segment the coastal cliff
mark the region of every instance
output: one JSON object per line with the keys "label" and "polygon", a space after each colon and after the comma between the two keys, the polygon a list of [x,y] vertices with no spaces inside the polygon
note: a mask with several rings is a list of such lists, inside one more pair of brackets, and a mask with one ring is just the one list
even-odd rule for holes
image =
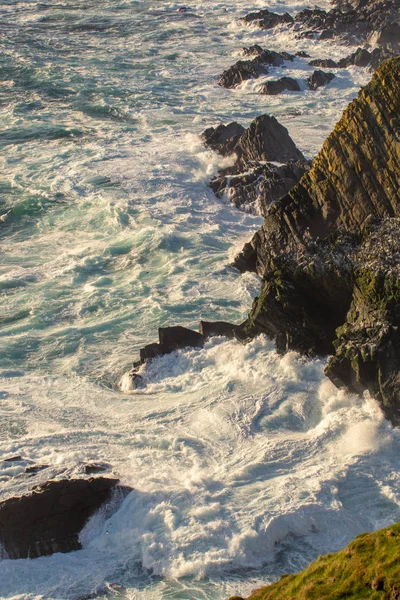
{"label": "coastal cliff", "polygon": [[387,417],[397,424],[400,420],[400,380],[398,366],[400,362],[399,318],[400,314],[399,272],[400,254],[397,242],[400,211],[400,57],[385,62],[346,110],[309,170],[289,193],[269,207],[263,226],[244,249],[236,264],[242,270],[255,270],[263,277],[260,295],[255,300],[245,327],[250,334],[264,333],[276,339],[278,351],[294,349],[307,355],[318,354],[334,355],[327,365],[326,373],[335,384],[359,393],[368,389],[380,403]]}

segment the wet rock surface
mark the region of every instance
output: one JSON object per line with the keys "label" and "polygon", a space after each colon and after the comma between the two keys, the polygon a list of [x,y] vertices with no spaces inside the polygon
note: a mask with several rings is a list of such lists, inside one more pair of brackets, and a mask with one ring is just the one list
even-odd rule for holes
{"label": "wet rock surface", "polygon": [[238,261],[243,269],[248,259],[249,270],[256,270],[263,278],[260,296],[255,299],[247,324],[248,332],[264,332],[276,339],[279,351],[295,349],[305,354],[335,354],[328,365],[326,373],[336,385],[344,385],[356,392],[368,390],[379,400],[386,415],[395,423],[400,423],[399,329],[400,301],[400,268],[399,228],[400,206],[399,184],[400,162],[400,57],[386,62],[380,67],[370,83],[348,107],[309,170],[287,195],[270,206],[263,226],[246,247]]}
{"label": "wet rock surface", "polygon": [[[217,176],[211,181],[210,186],[218,197],[226,196],[239,208],[244,206],[256,214],[265,215],[269,204],[284,196],[300,179],[303,174],[308,170],[310,164],[296,147],[287,130],[273,117],[266,115],[262,115],[254,120],[246,130],[240,136],[235,138],[236,142],[232,144],[230,138],[217,146],[219,153],[224,155],[233,152],[236,156],[236,160],[233,166],[220,170]],[[233,131],[237,131],[238,124],[234,123],[227,126],[221,125],[211,131],[215,132],[210,136],[211,129],[206,130],[202,136],[207,145],[211,146],[208,140],[215,137],[217,132],[225,132],[230,130],[232,125],[236,125]]]}
{"label": "wet rock surface", "polygon": [[317,70],[306,80],[308,86],[311,90],[315,90],[320,87],[324,86],[330,83],[336,76],[332,73],[328,73],[321,70]]}
{"label": "wet rock surface", "polygon": [[261,48],[258,44],[251,47],[243,49],[245,56],[255,56],[250,60],[240,60],[223,72],[219,80],[220,85],[227,88],[234,88],[244,81],[250,79],[259,77],[268,74],[270,67],[278,67],[283,65],[287,61],[293,61],[294,56],[285,52],[280,53]]}
{"label": "wet rock surface", "polygon": [[[35,558],[58,552],[68,552],[80,549],[79,534],[86,522],[103,504],[111,499],[112,491],[117,489],[118,479],[101,477],[96,478],[52,480],[34,488],[30,492],[19,497],[14,497],[7,499],[0,503],[0,540],[4,555],[10,559],[26,558]],[[128,493],[128,488],[120,488],[124,493]]]}
{"label": "wet rock surface", "polygon": [[274,81],[269,81],[262,86],[260,93],[268,95],[276,95],[281,93],[285,91],[293,91],[298,92],[300,91],[300,87],[298,83],[294,78],[288,77],[284,77]]}

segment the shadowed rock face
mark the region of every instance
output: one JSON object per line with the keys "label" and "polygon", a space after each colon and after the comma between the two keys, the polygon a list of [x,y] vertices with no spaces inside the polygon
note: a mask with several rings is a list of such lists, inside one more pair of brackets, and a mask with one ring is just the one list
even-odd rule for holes
{"label": "shadowed rock face", "polygon": [[[278,25],[285,25],[289,28],[295,26],[298,37],[313,37],[317,36],[321,39],[339,38],[348,43],[359,43],[377,45],[392,52],[400,52],[400,0],[337,0],[331,10],[327,11],[317,8],[304,10],[296,14],[294,18],[287,14],[283,15],[278,15],[267,10],[250,13],[243,19],[244,23],[258,26],[263,29],[269,29]],[[375,55],[377,67],[379,63],[378,55]]]}
{"label": "shadowed rock face", "polygon": [[386,62],[380,67],[370,83],[348,107],[309,170],[289,193],[269,207],[263,227],[245,248],[239,262],[242,271],[248,258],[249,270],[256,270],[263,278],[260,296],[255,299],[247,324],[248,333],[264,332],[275,338],[280,351],[295,349],[307,354],[334,354],[325,372],[336,385],[345,385],[356,393],[368,389],[379,400],[387,416],[395,423],[400,423],[400,245],[395,243],[400,233],[400,57]]}
{"label": "shadowed rock face", "polygon": [[31,492],[20,497],[10,498],[0,503],[0,544],[7,557],[12,559],[25,558],[34,558],[58,552],[68,552],[80,549],[79,534],[89,517],[97,511],[105,501],[110,500],[112,491],[118,484],[118,479],[99,477],[87,479],[53,480],[35,488]]}

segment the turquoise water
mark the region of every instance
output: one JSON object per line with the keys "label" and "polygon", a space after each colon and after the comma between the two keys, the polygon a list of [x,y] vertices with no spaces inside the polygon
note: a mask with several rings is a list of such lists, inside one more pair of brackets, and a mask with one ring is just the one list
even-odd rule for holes
{"label": "turquoise water", "polygon": [[[0,463],[1,494],[5,499],[51,477],[82,474],[83,462],[103,461],[134,490],[111,519],[99,514],[82,534],[83,551],[33,560],[0,560],[0,596],[7,598],[78,598],[88,595],[144,599],[223,599],[234,593],[246,594],[258,585],[304,565],[318,554],[341,547],[356,534],[399,519],[398,435],[382,417],[373,400],[354,398],[334,389],[323,377],[323,361],[308,362],[293,354],[278,358],[270,341],[260,338],[245,347],[234,341],[210,340],[204,349],[175,353],[157,360],[143,371],[144,389],[125,394],[121,383],[143,344],[155,340],[159,325],[180,324],[195,327],[200,319],[242,320],[260,284],[253,274],[241,276],[229,265],[235,253],[260,225],[261,219],[216,199],[206,184],[224,160],[203,148],[198,134],[208,126],[237,119],[245,125],[264,111],[277,116],[307,156],[314,156],[345,106],[370,75],[358,69],[343,70],[328,88],[270,99],[256,94],[260,82],[249,82],[234,91],[218,87],[217,76],[238,58],[240,47],[256,42],[275,50],[307,50],[313,57],[346,55],[349,49],[299,40],[283,31],[266,33],[243,27],[236,19],[261,3],[188,2],[189,12],[178,12],[179,3],[161,2],[2,2],[0,9],[0,158],[0,301],[0,456],[21,455],[26,463]],[[300,59],[284,72],[301,78],[311,69]],[[50,467],[29,480],[24,473],[26,464],[46,464]],[[274,2],[271,8],[295,10],[303,3]]]}

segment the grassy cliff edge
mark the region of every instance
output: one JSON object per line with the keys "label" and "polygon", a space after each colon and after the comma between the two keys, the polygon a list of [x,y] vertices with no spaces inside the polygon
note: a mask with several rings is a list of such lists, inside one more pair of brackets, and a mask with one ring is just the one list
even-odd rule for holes
{"label": "grassy cliff edge", "polygon": [[[377,599],[384,600],[400,600],[400,523],[376,532],[363,534],[355,538],[345,549],[333,554],[328,554],[320,557],[307,568],[299,573],[292,575],[283,575],[279,581],[273,584],[255,591],[247,600],[337,600],[341,599],[356,600]],[[229,600],[244,600],[236,595]]]}

